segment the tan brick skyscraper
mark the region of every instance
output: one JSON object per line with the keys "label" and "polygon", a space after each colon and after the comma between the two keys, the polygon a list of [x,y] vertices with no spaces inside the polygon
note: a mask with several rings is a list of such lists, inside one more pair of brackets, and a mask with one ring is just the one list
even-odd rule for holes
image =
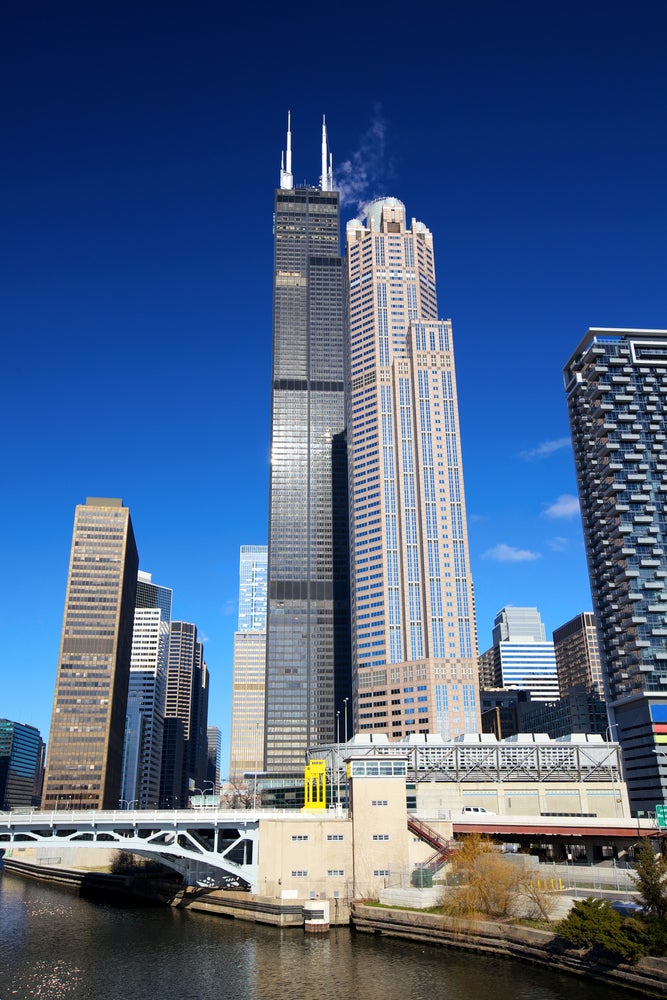
{"label": "tan brick skyscraper", "polygon": [[352,634],[355,729],[387,731],[394,739],[417,733],[441,733],[444,738],[480,729],[473,591],[469,559],[451,323],[438,320],[432,235],[422,223],[413,220],[408,230],[404,205],[395,198],[383,198],[370,204],[364,222],[356,220],[347,224],[347,265],[349,324],[348,402],[347,431],[350,475],[350,526],[352,561]]}

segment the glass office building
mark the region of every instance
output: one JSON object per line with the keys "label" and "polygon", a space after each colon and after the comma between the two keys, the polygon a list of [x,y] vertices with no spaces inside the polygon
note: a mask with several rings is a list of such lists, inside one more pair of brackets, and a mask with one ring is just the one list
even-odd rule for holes
{"label": "glass office building", "polygon": [[261,772],[263,767],[265,698],[267,582],[267,568],[268,550],[266,545],[242,545],[240,551],[238,628],[234,635],[231,730],[230,739],[230,781],[234,784],[242,783],[247,772]]}
{"label": "glass office building", "polygon": [[332,188],[330,164],[324,135],[320,187],[294,187],[291,166],[291,133],[288,129],[288,144],[274,209],[273,356],[272,374],[265,739],[264,747],[265,769],[273,774],[303,774],[306,748],[334,739],[336,714],[349,694],[350,661],[349,640],[347,505],[343,356],[344,312],[342,259],[340,255],[339,196]]}
{"label": "glass office building", "polygon": [[172,600],[172,589],[154,584],[150,573],[139,571],[134,621],[123,766],[122,797],[126,804],[132,803],[140,808],[157,808],[159,801],[159,792],[170,624]]}
{"label": "glass office building", "polygon": [[24,807],[31,808],[39,805],[45,746],[38,729],[32,726],[0,718],[0,809],[6,811]]}

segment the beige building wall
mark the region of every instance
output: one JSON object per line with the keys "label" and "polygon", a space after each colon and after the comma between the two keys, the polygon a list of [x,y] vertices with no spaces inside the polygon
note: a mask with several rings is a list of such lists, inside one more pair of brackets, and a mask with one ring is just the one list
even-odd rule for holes
{"label": "beige building wall", "polygon": [[370,204],[365,224],[357,219],[347,225],[347,258],[349,301],[349,355],[348,440],[351,518],[353,689],[355,731],[381,730],[394,740],[412,733],[440,732],[445,739],[481,729],[477,673],[477,645],[467,531],[451,322],[438,320],[432,236],[427,227],[413,219],[408,229],[404,204],[391,197]]}
{"label": "beige building wall", "polygon": [[427,817],[429,822],[437,818],[443,820],[460,819],[463,808],[467,806],[480,806],[499,816],[537,816],[552,814],[589,815],[601,818],[630,818],[630,810],[625,782],[609,780],[592,783],[567,781],[561,782],[464,782],[420,782],[417,786],[417,815]]}

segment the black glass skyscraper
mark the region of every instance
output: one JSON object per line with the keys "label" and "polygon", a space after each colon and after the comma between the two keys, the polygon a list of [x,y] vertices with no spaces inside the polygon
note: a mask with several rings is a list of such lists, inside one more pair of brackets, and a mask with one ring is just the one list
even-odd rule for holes
{"label": "black glass skyscraper", "polygon": [[267,638],[265,768],[272,774],[302,774],[307,747],[336,739],[336,712],[342,712],[350,687],[346,450],[344,438],[344,306],[338,193],[334,191],[324,125],[322,137],[322,175],[319,188],[294,187],[291,169],[291,134],[288,123],[287,153],[282,165],[280,187],[275,193],[273,343]]}

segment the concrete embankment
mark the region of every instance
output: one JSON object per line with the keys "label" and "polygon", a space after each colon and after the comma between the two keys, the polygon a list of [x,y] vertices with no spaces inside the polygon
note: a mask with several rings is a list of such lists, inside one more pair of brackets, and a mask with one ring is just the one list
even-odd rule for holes
{"label": "concrete embankment", "polygon": [[[215,916],[266,924],[286,928],[290,927],[317,930],[304,907],[305,900],[281,899],[249,893],[199,887],[182,887],[166,879],[137,874],[116,874],[33,863],[23,859],[4,858],[4,868],[9,872],[56,885],[67,886],[79,891],[82,896],[113,900],[138,905],[166,905],[208,913]],[[327,908],[327,925],[348,925],[350,910],[346,900],[331,899]]]}
{"label": "concrete embankment", "polygon": [[[311,908],[318,907],[318,902],[295,899],[283,899],[244,892],[189,887],[184,889],[174,898],[172,905],[204,912],[223,917],[268,924],[285,928],[290,927],[298,928],[308,924],[310,914],[304,904],[310,903]],[[326,902],[320,900],[322,907],[326,906],[326,921],[328,926],[349,925],[350,909],[347,900],[331,899]],[[315,930],[316,928],[307,925],[306,929]]]}
{"label": "concrete embankment", "polygon": [[3,867],[8,872],[59,886],[65,886],[77,890],[82,897],[108,900],[147,906],[169,905],[180,888],[178,884],[162,877],[149,874],[116,874],[108,872],[96,872],[58,866],[48,866],[10,858],[3,858]]}
{"label": "concrete embankment", "polygon": [[420,942],[515,958],[634,990],[647,996],[667,997],[667,958],[642,958],[636,965],[590,960],[585,953],[566,949],[555,933],[525,926],[492,921],[474,921],[437,914],[403,910],[354,902],[351,909],[351,925],[355,931],[403,938]]}

